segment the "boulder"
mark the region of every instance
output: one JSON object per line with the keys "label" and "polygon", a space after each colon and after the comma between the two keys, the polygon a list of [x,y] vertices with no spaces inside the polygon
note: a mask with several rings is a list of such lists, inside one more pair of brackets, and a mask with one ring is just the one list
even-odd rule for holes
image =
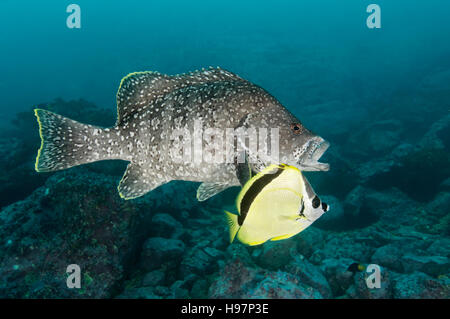
{"label": "boulder", "polygon": [[165,273],[162,271],[158,270],[154,270],[146,274],[142,280],[142,284],[141,285],[145,287],[149,286],[154,287],[154,286],[158,286],[164,283],[165,279]]}
{"label": "boulder", "polygon": [[299,253],[304,256],[308,258],[313,255],[313,253],[317,251],[322,248],[327,239],[326,236],[326,232],[314,226],[310,226],[299,234],[293,238],[297,243],[296,247]]}
{"label": "boulder", "polygon": [[332,298],[332,292],[330,286],[327,281],[325,277],[322,273],[319,267],[312,264],[301,255],[296,255],[290,263],[286,268],[286,272],[290,273],[298,277],[302,283],[315,289],[320,292],[321,296],[325,298]]}
{"label": "boulder", "polygon": [[327,258],[322,261],[320,268],[322,274],[323,274],[329,284],[332,291],[333,296],[342,296],[349,287],[353,282],[353,273],[347,271],[348,267],[356,261],[348,258]]}
{"label": "boulder", "polygon": [[197,274],[201,275],[210,274],[216,270],[217,270],[217,261],[223,257],[223,253],[215,248],[209,247],[204,247],[200,244],[191,248],[181,262],[180,267],[180,275],[184,277],[190,274]]}
{"label": "boulder", "polygon": [[367,281],[369,274],[364,271],[356,273],[353,278],[355,283],[347,289],[346,295],[351,298],[358,299],[388,299],[392,298],[393,294],[393,286],[391,276],[387,270],[381,267],[380,280],[380,288],[375,287],[369,288]]}
{"label": "boulder", "polygon": [[377,249],[374,253],[371,258],[372,263],[391,269],[398,272],[403,272],[402,256],[403,252],[396,244],[388,244]]}
{"label": "boulder", "polygon": [[170,215],[163,213],[158,213],[153,216],[151,225],[152,231],[152,235],[156,237],[161,237],[165,238],[178,237],[180,236],[183,230],[183,225]]}
{"label": "boulder", "polygon": [[153,288],[151,287],[141,287],[137,288],[133,288],[127,289],[123,292],[114,298],[121,299],[161,299],[161,297],[156,294],[155,293]]}
{"label": "boulder", "polygon": [[425,273],[432,276],[436,276],[443,275],[449,273],[450,267],[449,258],[442,256],[423,256],[415,255],[411,253],[407,253],[401,258],[401,262],[406,273],[409,273],[417,271]]}
{"label": "boulder", "polygon": [[256,299],[321,299],[323,297],[318,290],[301,282],[299,278],[291,274],[280,271],[276,272],[271,272],[267,273],[264,279],[256,284],[254,288],[250,288],[248,292],[244,293],[243,298]]}
{"label": "boulder", "polygon": [[263,268],[273,270],[283,269],[292,259],[292,252],[296,250],[297,241],[292,237],[286,240],[276,241],[270,241],[258,246],[251,248],[252,252],[252,256],[255,261],[255,263]]}
{"label": "boulder", "polygon": [[448,299],[450,296],[450,281],[448,278],[436,279],[429,276],[423,273],[416,271],[410,274],[396,274],[393,277],[394,284],[393,291],[393,297],[397,299]]}
{"label": "boulder", "polygon": [[140,263],[143,270],[149,271],[160,268],[164,264],[169,268],[176,268],[181,260],[185,250],[185,246],[183,242],[179,240],[159,237],[153,237],[146,240],[143,246],[141,254]]}
{"label": "boulder", "polygon": [[246,295],[248,291],[265,278],[265,272],[260,268],[251,266],[245,263],[239,258],[235,258],[227,261],[220,270],[218,276],[213,281],[209,289],[208,298],[218,299],[223,298],[242,298]]}
{"label": "boulder", "polygon": [[[139,252],[142,240],[148,233],[151,216],[151,202],[147,198],[131,201],[124,201],[115,193],[117,178],[91,172],[82,167],[56,173],[47,179],[45,185],[37,189],[27,198],[4,208],[0,213],[0,242],[3,247],[0,251],[0,289],[0,298],[109,298],[125,278]],[[66,289],[66,267],[74,263],[81,267],[82,289]]]}

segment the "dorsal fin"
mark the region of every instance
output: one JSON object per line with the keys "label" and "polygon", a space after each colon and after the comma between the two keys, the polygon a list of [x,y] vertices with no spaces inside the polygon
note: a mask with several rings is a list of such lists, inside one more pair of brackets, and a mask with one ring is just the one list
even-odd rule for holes
{"label": "dorsal fin", "polygon": [[117,126],[125,119],[131,115],[141,110],[151,106],[156,100],[173,91],[178,89],[197,84],[225,81],[246,81],[233,73],[219,68],[211,68],[172,76],[150,71],[142,72],[137,72],[131,73],[122,79],[117,94],[117,109],[118,113]]}

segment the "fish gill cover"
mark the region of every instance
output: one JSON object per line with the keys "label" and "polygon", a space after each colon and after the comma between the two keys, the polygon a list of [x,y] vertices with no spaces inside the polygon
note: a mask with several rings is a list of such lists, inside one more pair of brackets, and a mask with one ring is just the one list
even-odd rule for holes
{"label": "fish gill cover", "polygon": [[[450,28],[446,15],[450,6],[447,1],[377,1],[378,8],[367,10],[370,2],[304,1],[151,1],[75,1],[78,8],[49,1],[6,1],[0,3],[0,67],[2,74],[0,81],[0,270],[0,298],[449,298],[450,216]],[[288,239],[248,247],[238,241],[229,244],[229,232],[224,210],[233,210],[240,187],[224,189],[241,181],[206,185],[203,194],[216,195],[204,201],[197,201],[199,182],[174,180],[132,199],[122,199],[116,187],[128,166],[127,159],[96,162],[54,172],[36,173],[35,158],[41,143],[34,108],[101,129],[117,125],[116,93],[123,77],[135,71],[156,71],[164,75],[181,74],[210,66],[219,66],[260,88],[283,106],[307,130],[328,141],[331,145],[320,160],[331,165],[328,172],[302,172],[330,210],[304,231]],[[68,288],[68,265],[80,266],[80,288]],[[366,284],[371,263],[380,266],[380,289]],[[287,128],[294,130],[299,123],[289,122]],[[267,120],[280,114],[263,113]],[[220,87],[226,93],[229,84]],[[380,16],[370,16],[379,9]],[[152,175],[161,171],[153,167]]]}

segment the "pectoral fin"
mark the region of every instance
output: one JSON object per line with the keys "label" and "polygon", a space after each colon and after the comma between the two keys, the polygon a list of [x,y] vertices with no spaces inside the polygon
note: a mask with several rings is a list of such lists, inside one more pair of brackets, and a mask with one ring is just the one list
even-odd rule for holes
{"label": "pectoral fin", "polygon": [[127,167],[127,169],[118,186],[119,195],[126,200],[135,198],[143,195],[168,181],[161,178],[154,174],[150,168],[147,168],[136,163],[130,163]]}
{"label": "pectoral fin", "polygon": [[228,183],[212,182],[205,182],[200,185],[197,191],[197,197],[198,201],[204,201],[217,194],[232,186],[234,186]]}

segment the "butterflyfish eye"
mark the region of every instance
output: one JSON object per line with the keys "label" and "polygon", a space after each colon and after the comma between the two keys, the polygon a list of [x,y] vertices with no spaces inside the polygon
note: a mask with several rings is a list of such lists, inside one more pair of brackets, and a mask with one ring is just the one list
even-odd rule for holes
{"label": "butterflyfish eye", "polygon": [[320,200],[317,195],[313,198],[312,203],[313,208],[315,208],[315,209],[319,207],[320,203]]}

